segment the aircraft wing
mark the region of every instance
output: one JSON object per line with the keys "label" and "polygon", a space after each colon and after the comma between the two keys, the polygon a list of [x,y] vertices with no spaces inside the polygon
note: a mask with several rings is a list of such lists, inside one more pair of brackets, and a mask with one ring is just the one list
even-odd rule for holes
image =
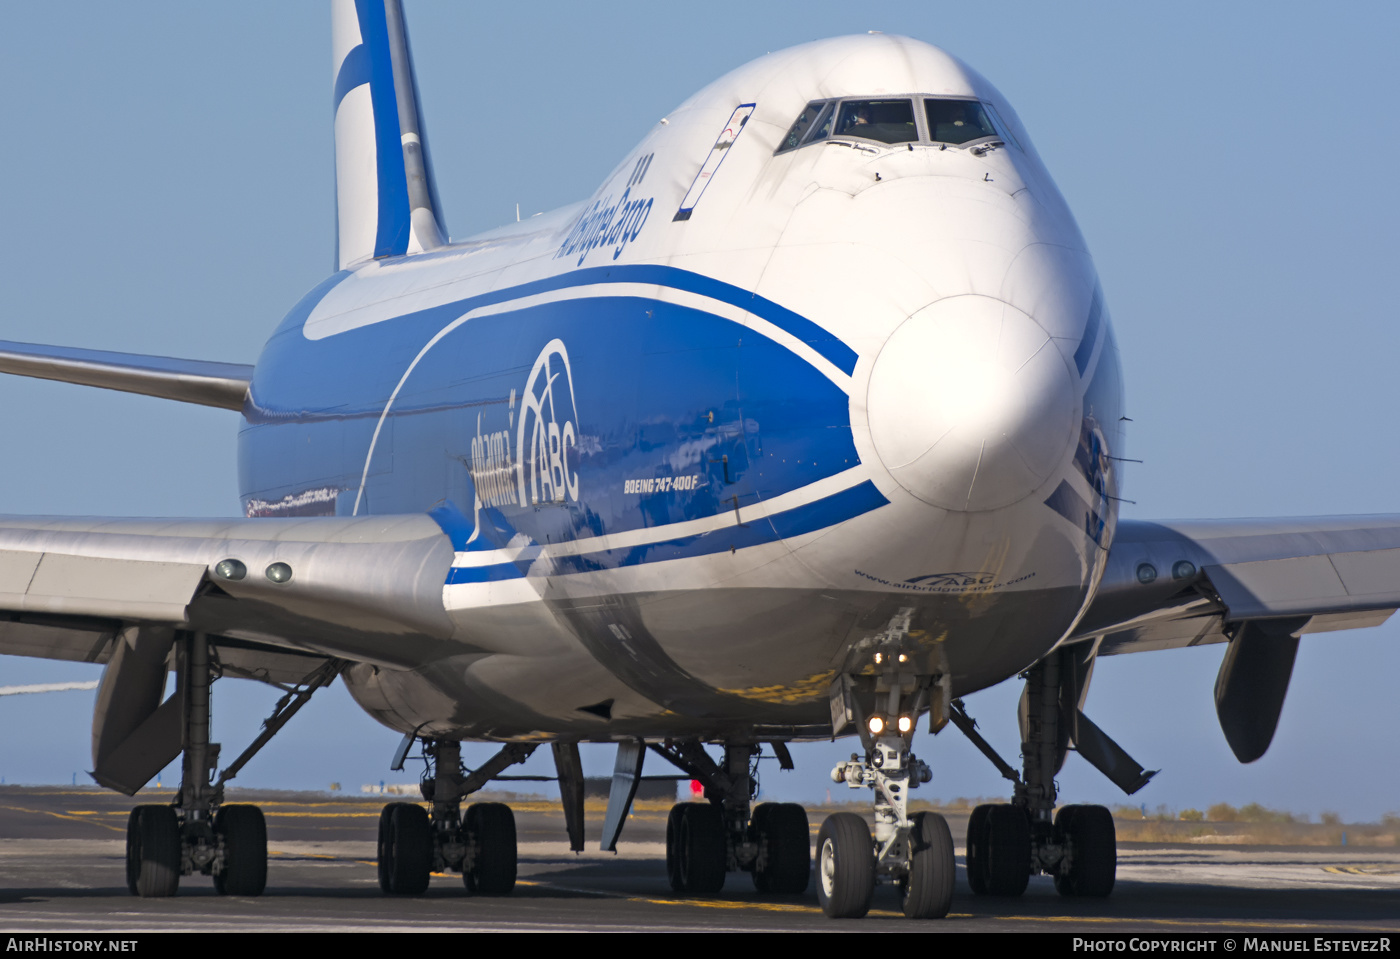
{"label": "aircraft wing", "polygon": [[0,653],[106,663],[121,629],[137,623],[208,632],[225,673],[285,683],[299,681],[329,657],[406,668],[443,654],[452,630],[442,602],[442,589],[454,553],[449,539],[427,514],[352,518],[143,520],[87,518],[0,517]]}
{"label": "aircraft wing", "polygon": [[1105,655],[1226,642],[1225,628],[1237,622],[1274,621],[1292,635],[1381,625],[1400,605],[1400,516],[1382,515],[1269,520],[1121,521],[1099,592],[1071,637],[1071,642],[1101,638],[1097,653]]}
{"label": "aircraft wing", "polygon": [[0,340],[0,372],[105,388],[239,411],[243,409],[254,367],[246,365],[13,342]]}

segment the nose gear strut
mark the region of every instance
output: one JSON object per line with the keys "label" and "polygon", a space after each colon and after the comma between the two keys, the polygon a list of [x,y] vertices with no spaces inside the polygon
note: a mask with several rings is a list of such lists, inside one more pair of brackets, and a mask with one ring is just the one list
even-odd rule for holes
{"label": "nose gear strut", "polygon": [[955,875],[952,839],[945,819],[934,812],[907,814],[908,791],[931,780],[931,769],[911,752],[912,738],[919,713],[929,710],[931,727],[940,728],[947,720],[949,684],[946,668],[933,672],[942,657],[931,655],[923,635],[910,633],[911,609],[902,609],[883,632],[856,645],[830,690],[834,734],[854,724],[864,750],[832,769],[832,781],[873,790],[874,837],[862,818],[850,812],[828,816],[818,835],[818,899],[825,913],[832,918],[854,918],[867,914],[875,883],[885,881],[898,884],[905,915],[911,918],[940,918],[949,912]]}

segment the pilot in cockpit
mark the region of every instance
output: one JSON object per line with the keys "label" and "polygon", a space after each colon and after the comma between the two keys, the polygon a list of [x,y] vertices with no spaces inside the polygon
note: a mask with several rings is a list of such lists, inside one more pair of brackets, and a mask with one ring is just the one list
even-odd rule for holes
{"label": "pilot in cockpit", "polygon": [[837,135],[848,134],[858,136],[862,134],[856,128],[870,125],[870,105],[866,103],[853,104],[854,108],[843,116],[843,124]]}

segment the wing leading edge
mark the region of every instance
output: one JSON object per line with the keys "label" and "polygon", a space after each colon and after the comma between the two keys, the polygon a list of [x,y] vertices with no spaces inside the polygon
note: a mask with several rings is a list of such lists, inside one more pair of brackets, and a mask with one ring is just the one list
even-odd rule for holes
{"label": "wing leading edge", "polygon": [[253,373],[252,365],[235,364],[12,342],[0,340],[0,372],[105,388],[237,411],[241,411],[248,394]]}
{"label": "wing leading edge", "polygon": [[[259,654],[280,669],[278,656],[320,656],[410,668],[444,653],[453,629],[442,603],[442,588],[453,557],[452,543],[431,518],[421,515],[342,518],[202,520],[129,520],[23,517],[0,518],[0,653],[107,663],[114,638],[125,628],[142,625],[201,631],[254,672]],[[305,662],[293,662],[288,668],[295,673]]]}
{"label": "wing leading edge", "polygon": [[1095,598],[1070,640],[1100,639],[1098,653],[1104,655],[1225,642],[1236,624],[1251,622],[1288,622],[1290,635],[1374,626],[1383,623],[1400,605],[1400,515],[1265,520],[1121,521],[1104,578]]}

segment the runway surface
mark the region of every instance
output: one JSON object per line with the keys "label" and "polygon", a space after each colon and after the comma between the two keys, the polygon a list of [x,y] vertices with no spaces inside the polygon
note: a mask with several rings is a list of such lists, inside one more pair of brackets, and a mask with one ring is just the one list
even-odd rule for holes
{"label": "runway surface", "polygon": [[[792,897],[759,896],[747,875],[731,874],[720,896],[686,900],[671,893],[664,872],[665,803],[640,803],[626,827],[618,855],[597,852],[602,805],[589,805],[590,850],[578,856],[568,852],[560,807],[544,801],[514,802],[520,842],[520,881],[513,896],[497,899],[470,896],[458,875],[435,876],[423,897],[389,898],[379,893],[374,862],[376,822],[384,797],[231,791],[230,802],[257,802],[268,817],[270,855],[268,891],[256,900],[219,897],[207,876],[185,877],[174,899],[141,900],[126,893],[124,873],[125,821],[133,801],[95,788],[0,786],[0,930],[89,932],[158,930],[247,931],[533,930],[646,931],[975,931],[1293,933],[1400,931],[1400,848],[1159,844],[1121,844],[1117,887],[1108,901],[1063,900],[1045,876],[1034,879],[1024,897],[1006,901],[972,896],[961,874],[965,817],[948,816],[958,848],[959,884],[950,918],[913,924],[901,916],[894,888],[879,887],[871,914],[864,920],[833,922],[820,914],[814,892]],[[138,801],[169,802],[170,792],[146,791]],[[825,813],[809,809],[813,835]]]}

